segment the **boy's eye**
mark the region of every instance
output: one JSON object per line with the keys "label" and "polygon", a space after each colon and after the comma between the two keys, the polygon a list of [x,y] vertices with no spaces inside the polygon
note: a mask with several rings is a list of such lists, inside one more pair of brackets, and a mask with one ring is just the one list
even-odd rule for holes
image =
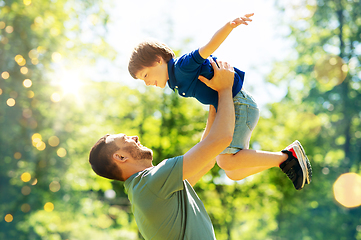
{"label": "boy's eye", "polygon": [[148,74],[145,74],[144,78],[146,78]]}

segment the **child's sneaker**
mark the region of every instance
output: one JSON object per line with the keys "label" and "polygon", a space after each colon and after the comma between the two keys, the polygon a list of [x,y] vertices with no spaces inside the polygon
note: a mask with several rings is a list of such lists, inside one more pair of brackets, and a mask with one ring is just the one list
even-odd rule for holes
{"label": "child's sneaker", "polygon": [[284,173],[288,174],[287,175],[293,183],[294,187],[298,190],[301,190],[305,184],[310,184],[312,177],[312,170],[311,165],[306,155],[300,142],[296,140],[296,141],[291,144],[284,150],[281,152],[288,154],[288,159],[279,165]]}

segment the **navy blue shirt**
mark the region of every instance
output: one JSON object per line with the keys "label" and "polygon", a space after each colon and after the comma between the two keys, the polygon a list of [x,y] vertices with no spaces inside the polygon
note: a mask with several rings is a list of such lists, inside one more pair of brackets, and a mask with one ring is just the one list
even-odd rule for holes
{"label": "navy blue shirt", "polygon": [[[198,49],[180,57],[176,59],[171,59],[168,63],[168,72],[169,78],[168,83],[169,87],[173,90],[178,89],[178,94],[183,97],[194,97],[200,102],[204,104],[208,104],[213,105],[217,110],[218,104],[218,93],[199,80],[197,76],[201,75],[209,79],[213,78],[214,73],[213,69],[210,63],[209,59],[202,58]],[[232,89],[233,97],[242,89],[244,78],[245,73],[234,67],[235,72],[233,85]],[[216,57],[212,56],[211,57],[216,61]]]}

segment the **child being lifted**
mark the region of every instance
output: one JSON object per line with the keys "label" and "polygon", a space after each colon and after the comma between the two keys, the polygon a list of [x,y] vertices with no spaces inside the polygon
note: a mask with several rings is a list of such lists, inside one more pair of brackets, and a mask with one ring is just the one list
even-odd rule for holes
{"label": "child being lifted", "polygon": [[[234,29],[240,25],[246,25],[253,20],[250,18],[255,14],[251,13],[226,23],[222,28],[218,30],[207,44],[176,59],[174,53],[166,44],[153,40],[149,40],[142,42],[135,47],[130,58],[128,69],[133,78],[143,80],[147,86],[155,86],[163,88],[167,85],[174,91],[177,89],[179,95],[183,97],[194,97],[200,102],[204,104],[210,105],[209,112],[208,124],[212,124],[212,120],[216,114],[218,102],[218,94],[212,87],[209,81],[213,76],[213,69],[211,65],[211,61],[217,61],[215,57],[211,55],[222,43]],[[258,121],[259,115],[259,110],[256,103],[251,95],[243,89],[243,85],[245,73],[234,67],[234,81],[232,90],[235,109],[236,120],[232,143],[217,157],[217,163],[226,173],[229,178],[233,180],[240,180],[251,175],[273,167],[280,167],[287,175],[293,183],[294,186],[298,191],[311,182],[312,174],[311,166],[303,148],[299,141],[295,141],[280,152],[268,152],[248,149],[251,134]]]}

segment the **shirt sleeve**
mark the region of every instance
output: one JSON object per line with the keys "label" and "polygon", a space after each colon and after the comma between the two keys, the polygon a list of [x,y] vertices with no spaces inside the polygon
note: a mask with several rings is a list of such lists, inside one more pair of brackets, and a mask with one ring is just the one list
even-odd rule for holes
{"label": "shirt sleeve", "polygon": [[178,157],[167,159],[163,161],[149,171],[146,177],[147,179],[147,187],[156,195],[161,198],[168,198],[172,196],[172,194],[183,189],[183,156],[178,156]]}
{"label": "shirt sleeve", "polygon": [[185,54],[179,58],[177,62],[177,66],[181,71],[188,72],[193,72],[195,71],[204,63],[205,59],[203,59],[199,53],[199,51],[198,49],[186,54]]}

